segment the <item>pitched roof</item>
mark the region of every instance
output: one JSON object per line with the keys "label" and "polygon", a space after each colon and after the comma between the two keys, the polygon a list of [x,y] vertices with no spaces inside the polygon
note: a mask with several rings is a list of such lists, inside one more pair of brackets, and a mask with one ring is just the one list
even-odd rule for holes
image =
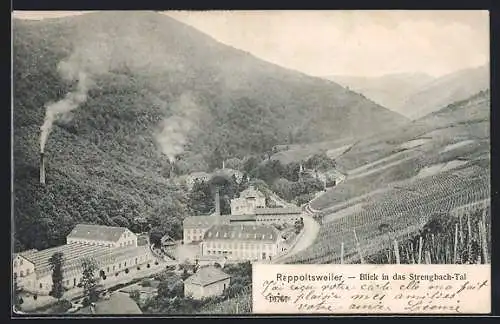
{"label": "pitched roof", "polygon": [[265,195],[260,191],[253,186],[249,186],[249,187],[240,193],[239,197],[242,198],[247,198],[258,197],[265,198]]}
{"label": "pitched roof", "polygon": [[203,286],[211,285],[210,284],[230,278],[231,276],[225,273],[221,269],[214,267],[210,266],[208,267],[203,267],[199,269],[196,273],[186,279],[184,283]]}
{"label": "pitched roof", "polygon": [[35,266],[35,271],[38,277],[43,276],[51,272],[51,268],[49,260],[55,252],[61,252],[63,255],[63,272],[81,268],[81,263],[84,258],[93,258],[98,264],[106,260],[113,260],[117,261],[129,258],[131,256],[149,253],[149,246],[142,246],[136,247],[132,246],[120,248],[111,248],[103,246],[90,245],[78,243],[71,243],[64,245],[55,247],[39,251],[27,251],[17,254],[32,262]]}
{"label": "pitched roof", "polygon": [[229,218],[230,222],[239,221],[256,221],[256,219],[255,215],[251,214],[245,214],[243,215],[230,215]]}
{"label": "pitched roof", "polygon": [[101,246],[85,245],[78,243],[72,243],[39,251],[30,251],[20,252],[19,255],[25,258],[34,264],[37,276],[42,276],[51,271],[51,268],[49,260],[55,252],[61,252],[63,255],[63,269],[68,269],[79,264],[84,257],[92,257],[94,258],[104,254],[108,254],[110,250],[109,248]]}
{"label": "pitched roof", "polygon": [[270,225],[249,225],[239,224],[241,225],[233,224],[229,225],[225,224],[217,224],[219,225],[214,225],[207,230],[204,235],[204,240],[221,240],[244,241],[257,241],[276,242],[279,236],[276,228]]}
{"label": "pitched roof", "polygon": [[129,229],[122,227],[117,227],[100,225],[86,224],[77,224],[70,234],[66,238],[83,239],[105,241],[111,241],[115,242],[118,241],[122,234]]}
{"label": "pitched roof", "polygon": [[276,208],[256,208],[255,210],[255,214],[258,215],[263,215],[282,214],[299,214],[303,211],[298,207],[278,207]]}

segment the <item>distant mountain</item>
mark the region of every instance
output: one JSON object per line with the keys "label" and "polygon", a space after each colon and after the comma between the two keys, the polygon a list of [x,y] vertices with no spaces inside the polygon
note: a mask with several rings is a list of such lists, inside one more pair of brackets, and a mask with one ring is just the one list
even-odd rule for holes
{"label": "distant mountain", "polygon": [[[64,242],[64,237],[78,221],[111,225],[129,224],[137,217],[149,218],[153,227],[179,236],[179,223],[187,213],[185,193],[168,179],[172,170],[178,174],[196,171],[210,171],[225,159],[270,151],[275,144],[300,143],[365,135],[403,125],[407,119],[333,82],[285,69],[258,59],[248,53],[224,45],[195,29],[164,15],[151,12],[123,12],[92,13],[79,16],[37,21],[13,20],[14,161],[16,248],[43,248]],[[49,129],[45,150],[47,159],[47,184],[41,187],[38,180],[38,166],[40,147],[40,128]],[[52,113],[66,111],[64,115],[45,114],[47,105]]]}
{"label": "distant mountain", "polygon": [[404,115],[405,111],[402,107],[406,99],[418,89],[433,81],[434,77],[421,73],[400,73],[396,74],[389,74],[377,77],[344,76],[340,75],[327,76],[326,79],[339,83],[339,84],[363,95],[377,103],[391,110]]}
{"label": "distant mountain", "polygon": [[480,91],[486,90],[490,88],[490,72],[489,65],[484,65],[479,67],[466,69],[446,75],[435,80],[419,89],[407,98],[398,111],[412,119],[416,119],[458,101],[464,100],[472,96]]}

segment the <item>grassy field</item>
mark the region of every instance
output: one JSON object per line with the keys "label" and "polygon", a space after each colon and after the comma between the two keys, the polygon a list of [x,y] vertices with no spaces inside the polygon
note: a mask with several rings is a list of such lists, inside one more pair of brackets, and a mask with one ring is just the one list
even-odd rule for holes
{"label": "grassy field", "polygon": [[306,160],[315,154],[326,152],[330,152],[340,154],[354,144],[355,140],[350,138],[345,139],[332,141],[321,142],[310,144],[304,144],[286,145],[284,149],[277,152],[270,157],[274,160],[279,160],[283,164],[288,164],[288,163],[305,161]]}

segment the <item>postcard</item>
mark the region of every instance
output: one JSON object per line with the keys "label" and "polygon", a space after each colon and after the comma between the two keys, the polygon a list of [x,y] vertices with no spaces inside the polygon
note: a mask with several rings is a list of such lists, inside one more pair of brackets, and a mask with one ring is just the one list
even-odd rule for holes
{"label": "postcard", "polygon": [[89,317],[111,316],[244,315],[469,314],[491,313],[490,68],[489,11],[378,10],[254,11],[13,11],[12,16],[12,295],[12,316]]}

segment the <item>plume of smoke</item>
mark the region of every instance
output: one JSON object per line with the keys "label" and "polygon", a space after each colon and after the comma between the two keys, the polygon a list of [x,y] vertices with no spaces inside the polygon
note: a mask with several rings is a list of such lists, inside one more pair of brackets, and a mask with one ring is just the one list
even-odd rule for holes
{"label": "plume of smoke", "polygon": [[176,156],[184,152],[185,145],[187,144],[188,136],[190,132],[196,124],[197,117],[200,111],[199,107],[195,102],[191,94],[187,93],[183,93],[177,101],[172,106],[170,116],[163,119],[160,125],[160,130],[156,135],[156,140],[163,154],[165,154],[172,164],[175,160]]}
{"label": "plume of smoke", "polygon": [[[96,14],[80,21],[76,27],[76,32],[72,39],[72,54],[58,65],[58,71],[62,79],[73,82],[78,81],[76,89],[68,94],[60,101],[46,104],[46,112],[44,121],[41,127],[40,146],[43,151],[55,121],[63,121],[69,118],[69,113],[86,101],[88,92],[93,83],[99,76],[112,72],[121,72],[125,68],[135,74],[143,73],[147,75],[162,72],[179,71],[183,69],[183,58],[170,49],[171,42],[166,42],[158,32],[151,32],[150,19],[143,19],[144,13],[138,12],[108,12]],[[163,152],[171,159],[182,151],[186,141],[184,133],[192,127],[190,114],[191,110],[183,111],[183,106],[193,106],[187,96],[181,96],[174,113],[177,117],[167,118],[161,125],[164,130],[158,137]]]}
{"label": "plume of smoke", "polygon": [[[54,103],[50,103],[45,106],[46,109],[44,121],[41,127],[40,142],[40,149],[43,153],[49,135],[55,121],[65,116],[70,112],[75,109],[81,104],[87,100],[87,95],[91,81],[85,72],[79,71],[77,77],[76,76],[78,83],[75,90],[66,94],[62,100]],[[63,63],[60,67],[65,65]]]}

